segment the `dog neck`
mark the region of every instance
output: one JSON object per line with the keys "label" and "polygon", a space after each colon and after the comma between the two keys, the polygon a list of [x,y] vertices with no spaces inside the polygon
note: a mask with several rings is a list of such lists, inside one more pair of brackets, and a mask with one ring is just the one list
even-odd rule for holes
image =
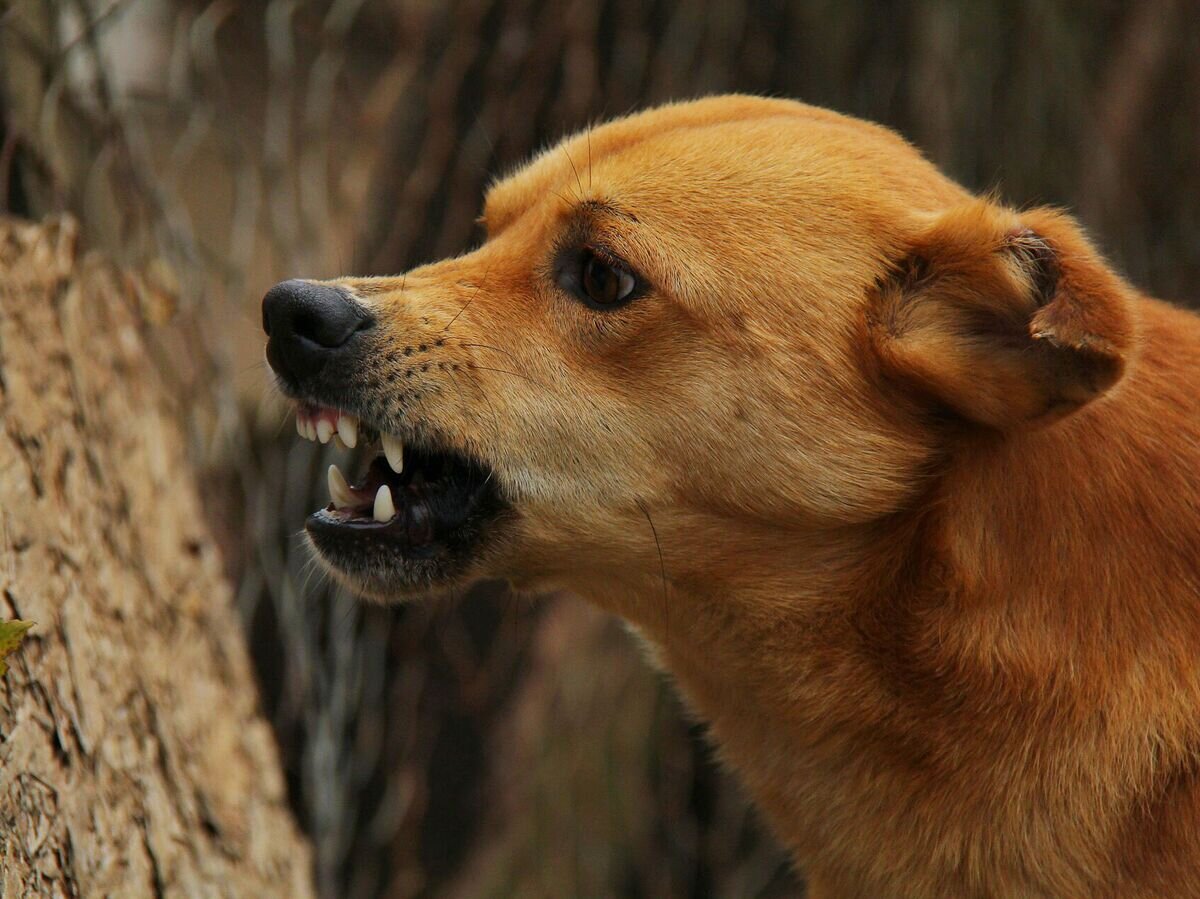
{"label": "dog neck", "polygon": [[[1163,435],[1150,395],[1185,403],[1166,382],[1145,390],[1144,379],[1171,380],[1174,363],[1159,358],[1116,394],[1048,428],[1005,436],[984,436],[959,446],[927,496],[886,520],[826,533],[818,540],[779,529],[741,530],[711,524],[712,567],[698,564],[679,574],[691,554],[672,551],[670,519],[659,522],[663,566],[575,589],[638,626],[697,713],[708,722],[724,759],[737,768],[777,829],[801,858],[834,858],[837,841],[849,837],[900,842],[921,797],[943,797],[931,820],[959,820],[957,839],[985,844],[1002,808],[1018,830],[1047,811],[1025,770],[1050,770],[1061,801],[1120,806],[1164,771],[1185,764],[1189,748],[1179,741],[1148,751],[1175,720],[1191,720],[1200,701],[1194,658],[1200,639],[1189,560],[1200,555],[1200,535],[1188,533],[1145,540],[1146,528],[1164,531],[1189,518],[1192,474],[1175,440],[1200,440],[1200,435]],[[1169,671],[1179,693],[1170,699],[1146,694],[1162,677],[1144,677],[1148,667]],[[1049,737],[1036,723],[1048,714],[1065,723]],[[1104,764],[1115,748],[1124,765],[1119,778]],[[1129,473],[1148,464],[1157,472],[1153,483]],[[1075,845],[1096,845],[1097,834],[1076,834]],[[947,808],[947,797],[963,798],[962,808]],[[1162,720],[1147,720],[1149,708],[1159,709]]]}

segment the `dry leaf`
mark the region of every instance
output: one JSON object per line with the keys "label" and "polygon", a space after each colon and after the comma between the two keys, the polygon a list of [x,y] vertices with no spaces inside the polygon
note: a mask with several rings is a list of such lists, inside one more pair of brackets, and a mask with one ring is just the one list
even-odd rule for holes
{"label": "dry leaf", "polygon": [[27,631],[34,626],[35,621],[13,620],[11,621],[0,622],[0,677],[7,673],[7,665],[4,660],[11,653],[18,649]]}

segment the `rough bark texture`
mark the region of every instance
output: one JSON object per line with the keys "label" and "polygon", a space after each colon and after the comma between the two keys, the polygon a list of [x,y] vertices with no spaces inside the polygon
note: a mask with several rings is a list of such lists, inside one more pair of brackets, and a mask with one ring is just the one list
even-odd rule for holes
{"label": "rough bark texture", "polygon": [[169,296],[95,258],[76,259],[73,224],[66,220],[38,226],[0,220],[0,617],[34,619],[37,623],[0,685],[0,896],[309,896],[310,851],[292,823],[270,730],[257,712],[255,683],[213,541],[206,531],[178,420],[146,337],[169,312]]}

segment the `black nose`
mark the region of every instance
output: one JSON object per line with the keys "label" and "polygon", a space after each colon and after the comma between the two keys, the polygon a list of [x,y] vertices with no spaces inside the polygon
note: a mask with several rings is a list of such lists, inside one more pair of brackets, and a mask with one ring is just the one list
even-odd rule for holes
{"label": "black nose", "polygon": [[373,318],[341,288],[295,279],[278,283],[263,298],[263,327],[268,336],[267,359],[272,368],[283,378],[294,384],[300,383],[320,370],[330,358],[345,350],[354,334],[374,324]]}

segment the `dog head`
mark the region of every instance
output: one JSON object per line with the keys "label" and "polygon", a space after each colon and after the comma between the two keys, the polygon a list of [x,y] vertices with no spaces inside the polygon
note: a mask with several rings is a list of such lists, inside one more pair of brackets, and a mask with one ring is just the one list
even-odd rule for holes
{"label": "dog head", "polygon": [[333,482],[334,502],[309,520],[308,531],[321,558],[356,589],[384,598],[439,589],[483,576],[501,576],[528,587],[608,585],[623,590],[729,576],[788,546],[888,517],[915,500],[939,457],[962,429],[997,432],[1049,423],[1100,395],[1119,379],[1132,339],[1125,286],[1103,266],[1069,219],[1046,210],[1022,214],[968,195],[888,130],[792,102],[726,96],[652,110],[576,135],[492,187],[484,206],[487,240],[475,251],[395,277],[284,283],[263,303],[269,358],[285,391],[301,405],[300,429],[329,438],[340,423],[349,442],[382,434],[386,449],[357,486]]}

